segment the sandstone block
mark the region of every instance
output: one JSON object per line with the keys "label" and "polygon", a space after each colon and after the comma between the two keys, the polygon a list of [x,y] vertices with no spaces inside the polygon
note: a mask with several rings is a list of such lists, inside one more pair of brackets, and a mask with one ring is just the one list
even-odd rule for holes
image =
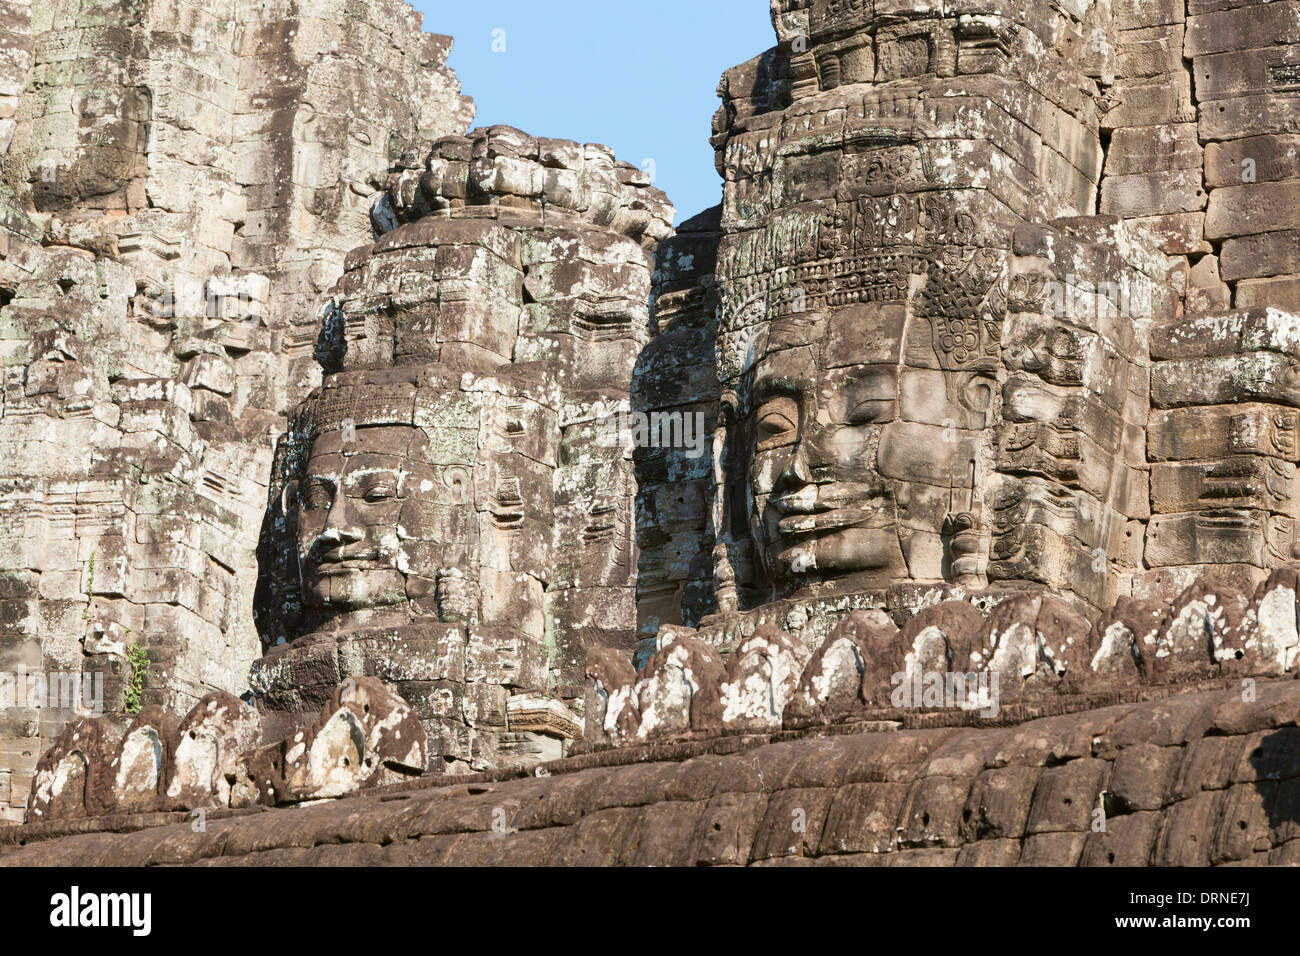
{"label": "sandstone block", "polygon": [[1300,228],[1300,181],[1266,182],[1224,187],[1212,191],[1206,217],[1206,234],[1210,239],[1254,235]]}

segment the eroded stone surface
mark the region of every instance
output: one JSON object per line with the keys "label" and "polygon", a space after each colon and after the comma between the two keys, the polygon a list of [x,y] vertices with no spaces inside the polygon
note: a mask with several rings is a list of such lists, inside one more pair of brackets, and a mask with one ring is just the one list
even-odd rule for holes
{"label": "eroded stone surface", "polygon": [[[311,802],[417,774],[524,768],[570,753],[617,761],[637,747],[738,747],[756,736],[867,728],[826,751],[881,750],[881,772],[819,788],[832,771],[811,743],[775,744],[715,791],[682,780],[648,797],[617,773],[607,806],[569,800],[565,825],[524,826],[523,858],[561,862],[765,863],[816,854],[913,863],[1218,863],[1289,859],[1287,835],[1262,829],[1255,768],[1229,768],[1223,740],[1288,730],[1289,704],[1246,699],[1258,681],[1293,674],[1297,663],[1297,419],[1300,347],[1294,3],[848,3],[772,0],[776,46],[723,75],[713,137],[723,202],[675,227],[668,198],[605,147],[536,137],[505,125],[467,132],[473,109],[444,65],[449,45],[393,0],[326,9],[207,7],[179,26],[162,6],[143,0],[124,29],[103,29],[110,11],[60,2],[0,9],[0,351],[7,367],[0,411],[0,668],[105,675],[99,705],[84,694],[0,712],[0,818],[43,820]],[[501,854],[460,823],[390,844],[401,861],[484,862]],[[884,727],[997,720],[1021,726],[912,737]],[[1084,818],[1108,786],[1121,819],[1100,839]],[[1200,720],[1197,689],[1232,681],[1247,689]],[[773,831],[783,815],[815,808],[802,840]],[[146,706],[131,719],[90,716],[119,706],[139,686]],[[1129,708],[1118,724],[1101,704],[1172,696]],[[667,815],[661,796],[688,792],[691,810]],[[1216,732],[1189,742],[1169,735],[1204,724]]]}
{"label": "eroded stone surface", "polygon": [[939,601],[907,620],[901,629],[881,610],[854,610],[810,648],[768,622],[734,645],[717,645],[710,629],[662,628],[656,650],[639,672],[603,657],[589,666],[601,722],[589,724],[586,745],[599,748],[633,739],[683,740],[713,735],[754,733],[930,715],[966,715],[970,722],[1015,720],[1051,709],[1083,710],[1112,696],[1162,694],[1211,682],[1240,681],[1246,701],[1256,681],[1296,672],[1294,571],[1277,571],[1250,596],[1199,580],[1170,601],[1126,598],[1092,623],[1062,598],[1035,592],[1014,592],[985,612],[963,600]]}
{"label": "eroded stone surface", "polygon": [[546,777],[501,774],[435,781],[288,810],[272,809],[226,818],[214,812],[202,834],[173,815],[104,817],[96,828],[70,835],[55,824],[0,830],[0,865],[435,865],[1038,865],[1127,866],[1177,863],[1275,865],[1294,861],[1298,733],[1294,725],[1300,693],[1293,681],[1261,682],[1257,722],[1233,726],[1231,713],[1240,703],[1239,691],[1191,694],[1178,700],[1194,719],[1170,729],[1167,702],[1114,706],[1085,717],[1052,718],[993,729],[907,729],[775,742],[759,735],[718,754],[716,740],[671,748],[616,751],[624,761],[600,764],[583,757],[551,762]]}
{"label": "eroded stone surface", "polygon": [[40,823],[116,815],[206,811],[307,802],[404,781],[420,775],[428,764],[428,739],[411,706],[381,681],[367,676],[343,680],[313,723],[284,740],[266,742],[259,712],[230,695],[217,693],[203,699],[181,720],[161,707],[148,706],[130,720],[111,715],[69,723],[59,741],[41,758],[27,810],[30,823]]}
{"label": "eroded stone surface", "polygon": [[[102,710],[117,710],[132,672],[124,654],[130,644],[148,650],[144,701],[183,714],[212,691],[246,694],[248,667],[260,652],[251,603],[258,571],[255,554],[275,441],[286,415],[319,375],[313,360],[321,295],[337,280],[347,251],[372,237],[369,212],[375,189],[408,146],[467,129],[474,109],[445,63],[451,39],[421,32],[419,16],[402,2],[251,7],[228,0],[193,8],[142,0],[126,7],[56,1],[7,4],[0,13],[0,343],[6,371],[0,413],[0,671],[40,670],[102,679]],[[0,722],[0,756],[5,796],[0,819],[21,819],[37,759],[67,724],[96,711],[90,700],[7,710]]]}
{"label": "eroded stone surface", "polygon": [[[587,647],[633,646],[635,579],[632,453],[619,429],[638,352],[649,338],[650,252],[669,229],[673,209],[643,174],[596,146],[537,139],[505,126],[435,140],[420,170],[399,169],[373,207],[376,242],[354,250],[326,308],[317,354],[327,373],[323,385],[298,408],[279,444],[261,550],[264,568],[259,614],[271,653],[252,668],[263,709],[301,713],[318,705],[315,693],[344,675],[302,680],[319,655],[360,658],[365,673],[389,680],[411,699],[431,738],[438,769],[483,768],[562,753],[561,741],[580,735]],[[533,707],[537,695],[551,695],[554,705]]]}

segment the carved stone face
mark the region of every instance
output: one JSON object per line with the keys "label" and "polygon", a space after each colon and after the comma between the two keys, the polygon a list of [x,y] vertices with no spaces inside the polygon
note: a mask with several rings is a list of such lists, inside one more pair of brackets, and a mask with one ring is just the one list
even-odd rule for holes
{"label": "carved stone face", "polygon": [[397,425],[326,431],[315,439],[305,475],[296,488],[298,545],[304,597],[308,607],[344,611],[397,605],[428,594],[448,547],[468,541],[473,515],[447,506],[458,493],[422,455],[428,441],[423,431],[413,426]]}
{"label": "carved stone face", "polygon": [[[748,526],[760,567],[751,582],[735,581],[744,601],[886,587],[908,581],[985,584],[989,537],[987,495],[996,487],[1008,289],[1015,229],[1026,221],[1047,221],[1093,208],[1098,158],[1097,135],[1079,120],[1069,133],[1079,152],[1075,171],[1059,176],[1032,157],[1052,155],[1047,137],[1026,153],[1022,137],[1043,116],[1059,112],[1024,74],[1030,64],[1053,59],[1071,86],[1089,83],[1049,44],[1054,13],[1040,3],[1030,24],[1000,14],[968,19],[909,4],[906,18],[868,2],[781,2],[774,7],[782,43],[789,42],[792,102],[782,124],[754,123],[737,107],[722,154],[727,170],[718,261],[718,375],[744,420],[721,453],[726,512],[719,524],[735,538]],[[988,73],[989,95],[981,100],[962,87],[966,72]]]}
{"label": "carved stone face", "polygon": [[897,406],[897,370],[886,365],[854,365],[821,376],[814,346],[801,346],[773,352],[758,367],[752,397],[752,456],[749,473],[757,540],[764,564],[773,580],[786,583],[868,572],[897,576],[904,566],[898,538],[896,498],[878,470],[877,458],[884,425],[895,418]]}
{"label": "carved stone face", "polygon": [[971,373],[937,369],[930,321],[908,317],[902,303],[871,303],[834,310],[827,318],[795,318],[773,324],[749,394],[751,529],[769,578],[784,595],[823,581],[854,587],[884,586],[906,578],[940,580],[947,576],[943,536],[946,519],[970,507],[975,443],[984,425],[989,381]]}

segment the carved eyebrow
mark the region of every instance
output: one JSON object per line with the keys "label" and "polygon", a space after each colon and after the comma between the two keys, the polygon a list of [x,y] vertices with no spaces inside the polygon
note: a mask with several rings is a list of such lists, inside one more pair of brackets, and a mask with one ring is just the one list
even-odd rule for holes
{"label": "carved eyebrow", "polygon": [[798,400],[802,393],[801,389],[789,378],[774,376],[758,379],[754,385],[752,391],[754,410],[770,400],[780,397],[786,397]]}
{"label": "carved eyebrow", "polygon": [[886,373],[874,371],[848,376],[839,381],[835,386],[835,390],[841,392],[851,390],[858,392],[868,391],[877,392],[884,398],[892,398],[896,397],[898,387],[896,381]]}
{"label": "carved eyebrow", "polygon": [[376,467],[361,469],[347,474],[344,478],[344,483],[350,487],[355,487],[378,480],[391,480],[395,482],[399,482],[404,474],[399,465],[395,467]]}

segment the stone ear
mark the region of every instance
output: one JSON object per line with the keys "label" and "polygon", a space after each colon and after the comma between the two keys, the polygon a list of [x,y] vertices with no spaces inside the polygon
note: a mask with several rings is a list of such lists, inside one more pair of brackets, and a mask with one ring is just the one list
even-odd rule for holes
{"label": "stone ear", "polygon": [[282,513],[287,514],[296,507],[298,496],[298,482],[295,480],[286,483],[281,494],[281,505]]}

